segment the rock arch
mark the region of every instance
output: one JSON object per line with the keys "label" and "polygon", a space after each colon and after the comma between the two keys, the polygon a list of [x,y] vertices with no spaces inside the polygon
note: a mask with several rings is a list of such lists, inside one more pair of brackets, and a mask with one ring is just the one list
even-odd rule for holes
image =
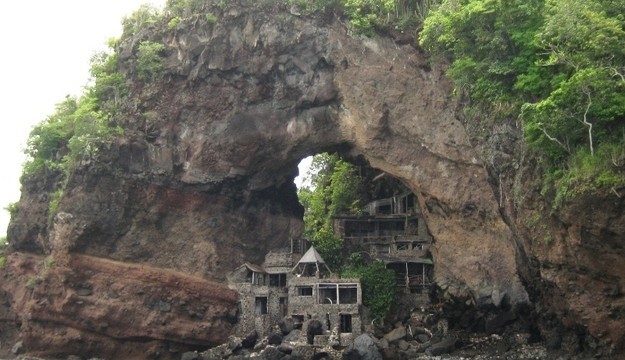
{"label": "rock arch", "polygon": [[298,161],[308,155],[339,147],[355,156],[362,156],[373,166],[399,179],[417,195],[430,230],[436,241],[433,253],[437,265],[436,282],[451,295],[471,297],[477,304],[499,304],[506,296],[513,304],[529,301],[517,274],[513,234],[502,217],[486,171],[456,115],[457,105],[450,96],[451,86],[440,68],[431,66],[418,48],[386,38],[367,39],[350,36],[343,22],[332,16],[298,16],[277,5],[243,5],[225,11],[216,25],[198,21],[180,30],[165,29],[149,36],[142,32],[120,44],[120,61],[128,78],[135,75],[133,63],[138,43],[148,37],[167,44],[167,73],[162,81],[147,84],[136,81],[133,93],[137,105],[122,117],[125,139],[114,144],[101,162],[114,171],[96,172],[92,163],[72,174],[60,211],[73,214],[69,231],[67,222],[51,229],[48,247],[68,241],[70,250],[93,255],[144,262],[223,280],[225,272],[246,260],[260,260],[266,250],[302,232],[301,213],[292,182]]}

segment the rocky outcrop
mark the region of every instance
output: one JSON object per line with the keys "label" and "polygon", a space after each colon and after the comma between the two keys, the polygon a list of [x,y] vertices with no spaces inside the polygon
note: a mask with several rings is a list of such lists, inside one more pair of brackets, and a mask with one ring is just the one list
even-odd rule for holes
{"label": "rocky outcrop", "polygon": [[[291,182],[300,158],[324,150],[338,149],[349,156],[362,156],[373,166],[401,180],[417,194],[435,241],[436,282],[451,295],[468,297],[478,304],[500,304],[505,297],[512,303],[527,302],[527,296],[516,273],[514,242],[511,231],[503,221],[486,172],[456,115],[456,105],[448,96],[450,88],[440,68],[429,68],[424,55],[410,45],[400,45],[387,38],[363,39],[350,36],[344,24],[329,13],[326,18],[296,16],[273,4],[238,5],[220,12],[220,21],[215,24],[199,21],[189,23],[181,30],[157,30],[140,34],[120,44],[119,54],[127,76],[133,78],[137,43],[145,39],[166,44],[168,69],[162,81],[147,83],[135,82],[135,105],[120,120],[125,130],[125,138],[114,144],[104,161],[107,171],[94,178],[93,163],[71,177],[68,194],[62,199],[61,210],[74,216],[58,242],[66,242],[67,250],[120,259],[126,257],[219,279],[236,265],[301,232],[301,215]],[[48,247],[57,249],[54,227]],[[102,209],[111,209],[112,218],[102,216]],[[102,240],[86,242],[94,233]],[[177,263],[183,253],[187,263]]]}
{"label": "rocky outcrop", "polygon": [[[173,271],[119,262],[75,254],[52,259],[18,253],[14,253],[8,257],[2,276],[2,291],[11,294],[13,309],[21,315],[20,322],[21,342],[29,354],[48,357],[76,354],[116,359],[168,358],[182,351],[192,349],[198,345],[206,346],[219,344],[225,341],[237,317],[237,295],[223,285]],[[1,355],[11,355],[4,349]],[[2,318],[4,323],[13,319]]]}
{"label": "rocky outcrop", "polygon": [[[63,328],[90,345],[101,340],[208,345],[216,343],[228,332],[227,320],[212,320],[201,336],[192,335],[186,324],[199,331],[202,322],[192,321],[188,313],[177,320],[167,316],[166,322],[149,333],[139,328],[169,305],[172,311],[183,311],[173,303],[192,292],[206,302],[220,304],[217,312],[204,312],[211,320],[229,312],[234,300],[221,285],[209,281],[224,281],[226,273],[245,261],[260,263],[267,250],[284,245],[302,232],[302,213],[292,181],[301,158],[323,151],[338,151],[347,157],[365,159],[372,167],[400,180],[416,194],[434,240],[435,279],[445,297],[480,307],[524,304],[531,300],[518,275],[528,284],[539,283],[541,276],[528,260],[536,249],[527,243],[515,206],[508,202],[513,188],[494,186],[491,160],[511,161],[509,157],[487,157],[473,145],[459,114],[459,105],[450,95],[451,86],[441,67],[430,63],[425,54],[413,45],[387,37],[363,38],[352,36],[342,20],[332,12],[303,16],[276,3],[239,1],[210,10],[220,18],[215,24],[200,17],[184,21],[176,28],[154,25],[121,42],[118,49],[120,67],[132,88],[115,120],[124,130],[124,135],[102,146],[96,158],[85,159],[72,171],[55,217],[47,216],[51,179],[31,179],[21,198],[20,211],[9,227],[9,240],[13,249],[51,255],[63,264],[44,277],[52,284],[24,306],[13,306],[20,320],[33,313],[31,336],[24,344],[29,351],[39,351],[36,338]],[[65,280],[80,273],[88,284],[102,271],[112,284],[130,268],[144,288],[166,287],[171,293],[164,301],[159,292],[127,293],[122,305],[99,296],[91,323],[72,318],[86,303]],[[138,43],[148,40],[166,45],[166,73],[154,81],[140,81],[136,75]],[[603,225],[574,227],[586,244],[599,243],[606,234],[613,239],[609,248],[616,249],[623,232],[623,217],[609,219],[608,233]],[[206,279],[206,286],[179,289],[159,278],[173,270]],[[19,289],[27,267],[16,266],[4,286],[12,290]],[[133,303],[147,312],[135,318],[124,316],[117,307]],[[61,349],[72,336],[60,335],[47,341],[51,349]],[[623,277],[612,268],[605,273],[616,277],[617,295],[623,290]],[[533,300],[540,301],[546,289],[531,285]],[[51,319],[44,318],[40,300],[52,305]],[[624,256],[617,251],[611,253],[619,265]],[[149,267],[149,276],[136,270]],[[598,314],[597,320],[613,315]],[[575,316],[574,323],[587,321]]]}

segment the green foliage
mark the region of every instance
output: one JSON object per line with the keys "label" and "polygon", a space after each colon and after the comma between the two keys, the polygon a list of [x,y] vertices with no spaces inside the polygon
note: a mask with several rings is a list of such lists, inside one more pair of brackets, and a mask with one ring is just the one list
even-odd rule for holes
{"label": "green foliage", "polygon": [[41,283],[41,279],[37,277],[33,276],[32,276],[28,278],[26,282],[26,287],[30,289],[34,289],[37,285]]}
{"label": "green foliage", "polygon": [[393,28],[401,30],[411,27],[418,27],[423,21],[431,8],[435,7],[441,0],[316,0],[312,1],[308,0],[287,0],[288,4],[296,5],[302,13],[308,13],[331,8],[338,9],[342,9],[349,19],[350,24],[355,32],[369,36],[373,35],[377,29],[384,28]]}
{"label": "green foliage", "polygon": [[[623,175],[623,169],[609,168],[608,155],[598,153],[599,148],[614,150],[614,145],[621,143],[621,135],[625,130],[625,63],[625,19],[622,15],[625,5],[619,1],[531,0],[498,1],[494,0],[444,0],[439,7],[430,12],[420,36],[420,44],[437,56],[447,58],[451,63],[448,73],[456,82],[456,92],[469,98],[471,104],[467,112],[469,119],[488,124],[489,122],[520,117],[523,122],[526,142],[542,158],[551,185],[555,183],[560,198],[605,186],[614,186]],[[572,185],[576,189],[564,189]]]}
{"label": "green foliage", "polygon": [[51,257],[49,256],[44,259],[44,261],[43,265],[44,269],[48,269],[52,268],[55,264],[55,260]]}
{"label": "green foliage", "polygon": [[214,24],[216,23],[218,19],[216,15],[210,12],[205,15],[206,19],[209,24]]}
{"label": "green foliage", "polygon": [[56,106],[56,112],[41,123],[34,127],[29,136],[25,152],[29,159],[24,166],[23,179],[34,175],[52,172],[58,172],[63,170],[63,158],[67,152],[67,145],[69,140],[73,135],[73,115],[79,106],[76,98],[67,96],[65,100]]}
{"label": "green foliage", "polygon": [[142,80],[154,80],[163,70],[165,65],[161,56],[165,49],[164,44],[148,41],[142,41],[139,45],[137,59],[137,67],[138,77]]}
{"label": "green foliage", "polygon": [[1,238],[0,236],[0,268],[2,268],[4,267],[6,263],[6,259],[4,255],[4,250],[6,247],[8,245],[6,236],[2,236]]}
{"label": "green foliage", "polygon": [[122,37],[126,38],[136,34],[142,29],[155,24],[160,20],[161,14],[158,8],[152,5],[148,4],[143,4],[134,12],[129,16],[125,17],[122,21],[123,33]]}
{"label": "green foliage", "polygon": [[595,154],[591,155],[589,150],[585,148],[580,148],[572,155],[568,161],[568,170],[563,175],[555,180],[556,199],[554,204],[557,208],[563,201],[569,197],[579,195],[586,192],[595,191],[601,188],[617,188],[625,185],[625,141],[613,144],[605,144],[600,146]]}
{"label": "green foliage", "polygon": [[168,0],[165,9],[173,15],[183,18],[190,17],[190,16],[203,13],[205,11],[206,1],[204,0]]}
{"label": "green foliage", "polygon": [[60,201],[64,191],[64,187],[62,187],[58,189],[53,193],[52,193],[50,201],[49,200],[48,215],[49,219],[51,219],[57,214]]}
{"label": "green foliage", "polygon": [[332,8],[340,6],[342,2],[341,0],[313,0],[315,1],[307,0],[287,0],[287,4],[296,5],[300,11],[304,13],[304,14],[308,14],[328,8]]}
{"label": "green foliage", "polygon": [[[19,203],[17,202],[10,202],[4,209],[9,213],[12,218],[16,216],[19,210]],[[0,242],[1,244],[1,240]]]}
{"label": "green foliage", "polygon": [[383,319],[390,311],[396,299],[396,290],[395,275],[393,271],[386,269],[383,262],[377,261],[370,264],[365,264],[359,254],[352,254],[350,264],[346,267],[342,273],[342,277],[356,277],[360,278],[363,290],[363,304],[368,307],[374,319]]}
{"label": "green foliage", "polygon": [[118,61],[118,57],[116,53],[100,52],[92,57],[91,62],[91,67],[90,71],[93,84],[87,91],[98,101],[98,108],[112,114],[117,113],[122,99],[129,93],[126,84],[125,79],[122,74],[117,71]]}
{"label": "green foliage", "polygon": [[93,56],[91,71],[93,79],[91,84],[86,88],[83,96],[78,99],[68,96],[56,106],[56,111],[33,129],[30,133],[25,152],[29,157],[23,168],[22,181],[37,176],[50,176],[57,181],[55,185],[57,190],[51,194],[48,210],[49,219],[53,218],[57,211],[69,171],[77,162],[90,160],[98,156],[100,145],[112,137],[121,134],[121,128],[112,126],[110,119],[118,111],[120,99],[127,94],[124,78],[117,71],[117,56],[101,53]]}
{"label": "green foliage", "polygon": [[171,18],[168,23],[168,27],[169,29],[173,29],[177,28],[181,21],[181,18],[178,16],[174,16],[176,17]]}
{"label": "green foliage", "polygon": [[75,161],[94,157],[97,153],[99,143],[113,136],[120,133],[120,129],[109,126],[109,114],[99,109],[102,102],[96,96],[92,88],[79,100],[69,96],[62,102],[57,104],[56,112],[41,123],[34,127],[30,134],[25,151],[29,158],[24,167],[22,178],[50,173],[67,172]]}
{"label": "green foliage", "polygon": [[343,213],[353,213],[358,210],[359,189],[361,181],[355,167],[340,159],[338,155],[323,153],[314,157],[307,177],[311,187],[304,187],[298,191],[298,196],[305,209],[304,219],[305,227],[305,235],[313,244],[324,258],[331,268],[336,269],[340,268],[342,261],[341,251],[342,247],[342,239],[334,235],[333,228],[333,217]]}

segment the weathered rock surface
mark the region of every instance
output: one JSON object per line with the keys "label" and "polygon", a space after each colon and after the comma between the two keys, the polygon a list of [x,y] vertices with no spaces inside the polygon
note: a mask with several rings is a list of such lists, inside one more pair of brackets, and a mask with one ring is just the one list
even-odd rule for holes
{"label": "weathered rock surface", "polygon": [[[220,21],[214,25],[195,21],[182,31],[167,30],[142,33],[120,45],[120,56],[128,76],[132,76],[137,42],[146,38],[165,43],[169,54],[167,73],[162,81],[150,83],[137,82],[132,95],[138,104],[119,119],[125,130],[125,137],[114,143],[97,163],[86,164],[72,174],[59,209],[68,217],[55,222],[42,246],[46,250],[65,250],[168,267],[217,279],[245,260],[256,260],[268,249],[301,233],[301,213],[292,182],[298,161],[305,156],[325,150],[337,149],[351,156],[363,156],[373,166],[401,180],[416,193],[435,242],[436,282],[451,294],[471,296],[479,303],[499,303],[504,296],[514,303],[528,301],[516,272],[514,242],[511,232],[502,219],[485,170],[456,115],[457,106],[449,97],[450,87],[440,68],[430,68],[424,55],[410,45],[398,45],[388,38],[362,39],[352,37],[338,18],[297,17],[276,5],[259,4],[233,6],[220,13]],[[16,218],[12,226],[12,240],[19,247],[34,241],[17,230],[28,220]]]}
{"label": "weathered rock surface", "polygon": [[[568,326],[587,326],[595,337],[601,334],[622,349],[624,305],[618,305],[625,287],[623,246],[624,230],[623,200],[615,201],[609,217],[596,208],[570,207],[569,214],[546,225],[554,230],[557,246],[537,256],[542,265],[531,265],[532,255],[547,248],[528,244],[528,231],[521,226],[529,210],[517,208],[512,199],[512,179],[497,188],[491,174],[494,160],[474,145],[459,115],[459,106],[450,96],[451,87],[440,66],[432,65],[417,47],[385,37],[367,39],[350,36],[344,23],[332,13],[299,17],[280,5],[240,0],[210,10],[220,18],[215,24],[199,19],[183,21],[178,29],[156,28],[141,32],[119,45],[120,69],[130,81],[132,91],[115,121],[124,128],[124,136],[102,146],[97,158],[85,160],[71,173],[56,216],[48,222],[48,204],[57,178],[26,179],[18,213],[9,226],[8,239],[13,249],[35,254],[51,254],[57,262],[34,288],[24,286],[39,258],[14,253],[2,286],[11,305],[7,311],[21,327],[27,352],[103,354],[139,345],[150,354],[165,353],[164,343],[213,345],[226,339],[235,296],[215,281],[223,282],[226,273],[245,261],[260,263],[267,250],[285,244],[302,233],[302,213],[292,181],[301,158],[326,150],[338,150],[348,157],[365,159],[372,166],[400,180],[416,194],[434,241],[435,280],[446,296],[479,306],[519,305],[531,300],[518,275],[530,286],[533,302],[550,303],[549,290],[541,285],[541,276],[555,284],[566,300],[560,315]],[[145,39],[166,45],[167,67],[163,77],[151,82],[137,81],[135,68],[138,43]],[[574,279],[566,280],[558,269],[573,268]],[[134,316],[122,310],[141,308]],[[110,286],[119,297],[103,292]],[[200,308],[200,301],[211,305],[209,310]]]}
{"label": "weathered rock surface", "polygon": [[[78,354],[118,359],[167,358],[170,352],[176,352],[198,345],[216,345],[224,342],[232,328],[232,315],[236,316],[237,295],[223,285],[177,272],[140,265],[135,265],[75,254],[58,259],[54,264],[38,256],[14,253],[8,257],[2,276],[2,290],[12,294],[13,307],[18,314],[27,314],[19,319],[21,323],[22,345],[18,352],[26,351],[37,356],[55,357],[65,354]],[[90,290],[88,295],[81,291],[86,288]]]}
{"label": "weathered rock surface", "polygon": [[373,340],[368,334],[362,334],[354,340],[353,344],[349,345],[344,351],[342,357],[345,360],[381,360],[382,356],[376,346]]}

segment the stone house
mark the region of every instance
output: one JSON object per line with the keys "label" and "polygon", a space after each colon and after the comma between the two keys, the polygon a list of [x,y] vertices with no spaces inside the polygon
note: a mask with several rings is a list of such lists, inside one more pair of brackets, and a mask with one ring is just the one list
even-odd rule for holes
{"label": "stone house", "polygon": [[[255,329],[260,336],[267,335],[273,327],[286,317],[292,318],[297,326],[305,330],[310,321],[320,321],[326,334],[333,332],[340,342],[347,342],[362,333],[362,292],[360,279],[342,279],[332,273],[319,253],[312,246],[304,253],[307,244],[302,240],[292,240],[289,247],[272,251],[267,254],[262,265],[246,263],[235,269],[228,277],[230,287],[238,291],[240,298],[240,314],[237,334],[244,335]],[[432,282],[433,263],[430,252],[432,238],[418,209],[415,195],[410,192],[393,197],[374,201],[365,206],[362,215],[346,215],[334,217],[334,234],[343,238],[346,254],[356,251],[366,252],[373,260],[383,261],[387,267],[395,272],[399,290],[409,296],[412,304],[428,301],[427,294]]]}
{"label": "stone house", "polygon": [[262,266],[246,263],[240,266],[228,275],[229,286],[239,292],[240,314],[236,332],[240,335],[244,335],[255,329],[260,336],[266,336],[285,316],[294,319],[295,326],[305,330],[309,322],[316,320],[323,324],[323,333],[321,337],[327,337],[333,331],[341,343],[347,343],[362,333],[361,318],[362,293],[360,279],[340,279],[332,273],[313,246],[303,255],[284,249],[273,251],[268,253]]}

